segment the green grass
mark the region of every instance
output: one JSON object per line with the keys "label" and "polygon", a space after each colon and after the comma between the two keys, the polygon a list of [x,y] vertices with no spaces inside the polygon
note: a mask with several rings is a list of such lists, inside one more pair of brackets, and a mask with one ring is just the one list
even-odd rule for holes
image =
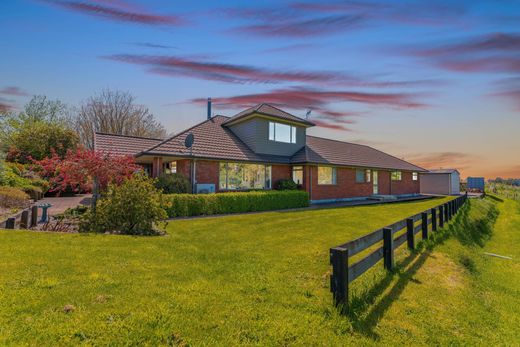
{"label": "green grass", "polygon": [[[501,212],[494,231],[491,221],[482,230],[476,221],[484,210],[486,221],[496,218],[493,202],[474,202],[463,210],[452,229],[439,234],[424,252],[410,254],[407,250],[399,252],[400,271],[388,275],[379,266],[354,282],[352,289],[353,310],[345,317],[333,308],[329,284],[328,248],[441,203],[440,199],[423,202],[305,211],[277,212],[191,220],[176,220],[167,225],[168,237],[132,237],[109,235],[81,235],[40,233],[17,231],[0,231],[0,345],[65,345],[69,344],[158,345],[227,345],[250,344],[273,345],[323,345],[425,343],[445,343],[480,344],[486,341],[511,345],[518,340],[519,274],[518,261],[507,261],[482,255],[483,249],[520,258],[518,234],[510,230],[520,227],[519,207],[512,202],[497,203]],[[63,312],[66,304],[76,308],[68,313]],[[468,237],[463,228],[472,228]]]}

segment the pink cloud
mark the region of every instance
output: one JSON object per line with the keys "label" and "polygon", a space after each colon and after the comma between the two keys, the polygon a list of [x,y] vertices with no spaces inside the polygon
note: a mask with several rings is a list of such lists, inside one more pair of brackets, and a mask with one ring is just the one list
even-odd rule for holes
{"label": "pink cloud", "polygon": [[56,0],[42,0],[49,3],[72,11],[103,18],[116,21],[127,22],[149,25],[179,25],[183,23],[183,21],[179,16],[153,14],[138,8],[124,1],[102,1]]}
{"label": "pink cloud", "polygon": [[166,76],[184,76],[201,79],[241,84],[248,83],[274,84],[279,83],[309,83],[315,85],[329,86],[333,85],[340,86],[355,86],[385,88],[395,86],[407,87],[426,84],[431,85],[439,82],[431,80],[409,81],[381,81],[370,78],[365,79],[340,72],[320,71],[303,71],[280,69],[268,69],[252,66],[191,59],[174,56],[165,56],[120,54],[102,57],[106,59],[131,64],[145,66],[149,72]]}
{"label": "pink cloud", "polygon": [[13,86],[9,86],[2,89],[0,89],[0,94],[15,96],[28,96],[29,94],[18,87]]}

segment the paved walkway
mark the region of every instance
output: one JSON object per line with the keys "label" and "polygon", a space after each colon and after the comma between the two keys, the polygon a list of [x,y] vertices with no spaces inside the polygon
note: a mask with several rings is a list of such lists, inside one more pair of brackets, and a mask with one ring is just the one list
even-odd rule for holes
{"label": "paved walkway", "polygon": [[50,215],[54,215],[58,214],[63,213],[66,209],[75,207],[79,205],[89,205],[91,200],[91,194],[80,194],[70,197],[47,197],[37,202],[37,204],[48,203],[52,205],[48,210]]}

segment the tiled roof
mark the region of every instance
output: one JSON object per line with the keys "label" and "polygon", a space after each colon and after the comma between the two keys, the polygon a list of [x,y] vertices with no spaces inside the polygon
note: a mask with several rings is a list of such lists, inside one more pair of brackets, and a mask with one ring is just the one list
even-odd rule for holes
{"label": "tiled roof", "polygon": [[380,151],[368,146],[311,136],[307,136],[306,140],[307,146],[298,151],[292,158],[291,163],[306,163],[325,164],[346,166],[388,169],[418,171],[425,171],[424,169],[407,162],[403,160]]}
{"label": "tiled roof", "polygon": [[262,103],[247,109],[243,111],[228,119],[224,124],[228,124],[233,123],[250,115],[254,113],[271,117],[277,118],[288,121],[295,122],[308,126],[314,126],[314,123],[311,122],[302,118],[297,117],[269,104]]}
{"label": "tiled roof", "polygon": [[[201,123],[154,146],[138,154],[138,155],[149,155],[190,156],[191,154],[195,157],[210,159],[218,159],[242,161],[267,162],[276,163],[289,163],[291,158],[281,156],[256,154],[227,128],[221,125],[230,118],[223,116],[216,116]],[[186,137],[189,133],[193,133],[195,139],[192,150],[186,148],[184,143]]]}
{"label": "tiled roof", "polygon": [[132,156],[163,141],[162,139],[147,138],[123,135],[100,133],[96,132],[94,136],[94,150],[106,152],[116,155],[130,155]]}

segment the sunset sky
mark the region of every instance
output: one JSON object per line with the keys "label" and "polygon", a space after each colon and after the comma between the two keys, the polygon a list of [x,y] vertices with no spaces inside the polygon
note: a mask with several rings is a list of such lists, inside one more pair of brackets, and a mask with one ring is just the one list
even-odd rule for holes
{"label": "sunset sky", "polygon": [[74,106],[104,88],[128,90],[159,119],[171,134],[206,119],[206,97],[213,97],[213,113],[230,116],[259,102],[271,102],[298,116],[304,116],[308,109],[312,110],[311,118],[318,126],[310,129],[309,134],[370,145],[427,168],[458,168],[463,176],[520,177],[520,1],[279,1],[251,1],[1,0],[0,5],[0,108],[20,110],[33,94],[43,94]]}

